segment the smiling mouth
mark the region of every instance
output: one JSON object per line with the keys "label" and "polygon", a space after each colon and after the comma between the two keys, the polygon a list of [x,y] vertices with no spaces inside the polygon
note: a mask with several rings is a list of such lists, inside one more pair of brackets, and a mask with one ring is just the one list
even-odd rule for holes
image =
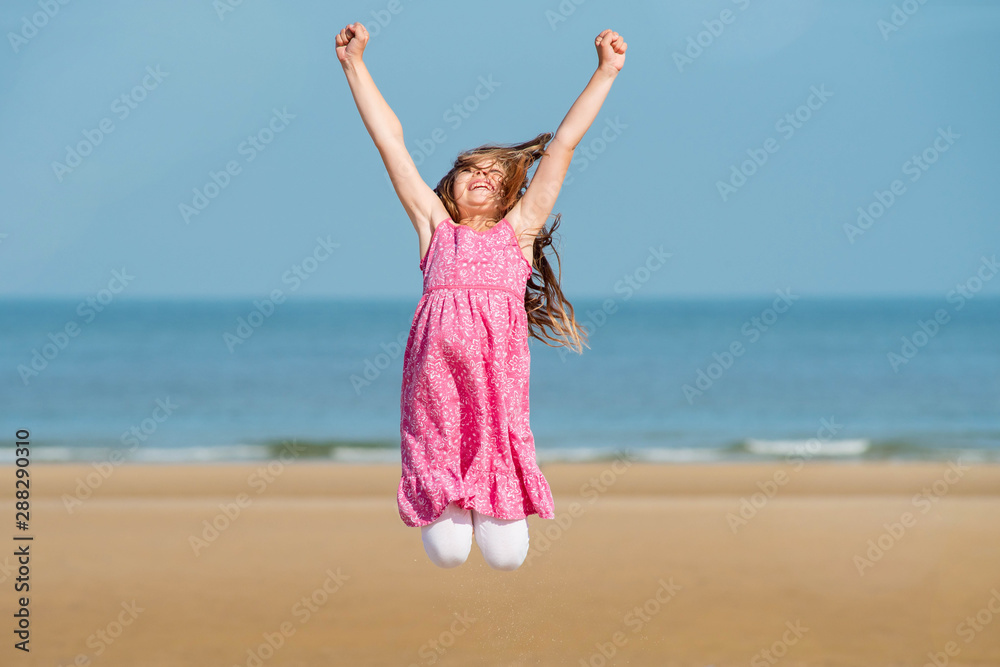
{"label": "smiling mouth", "polygon": [[477,182],[469,188],[470,191],[480,189],[484,189],[492,193],[493,191],[492,186],[487,183],[483,182]]}

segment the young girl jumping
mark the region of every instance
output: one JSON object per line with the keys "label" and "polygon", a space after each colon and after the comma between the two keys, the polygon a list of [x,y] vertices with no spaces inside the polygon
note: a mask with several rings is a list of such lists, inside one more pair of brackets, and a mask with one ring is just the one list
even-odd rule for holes
{"label": "young girl jumping", "polygon": [[[545,228],[576,148],[596,116],[625,60],[626,42],[618,33],[606,29],[595,38],[599,61],[596,72],[553,135],[547,132],[519,145],[486,145],[463,153],[433,190],[422,180],[406,148],[400,122],[381,95],[361,58],[370,37],[361,22],[346,26],[336,37],[336,50],[361,117],[380,154],[397,195],[418,234],[423,290],[409,333],[403,364],[400,423],[402,471],[397,497],[400,517],[407,526],[420,527],[425,551],[434,564],[447,569],[462,564],[470,553],[473,534],[486,562],[495,569],[514,570],[522,564],[528,552],[527,515],[554,518],[552,493],[536,462],[533,437],[529,424],[529,335],[582,352],[587,333],[578,326],[545,253],[562,214]],[[529,185],[526,173],[535,161],[540,161]]]}

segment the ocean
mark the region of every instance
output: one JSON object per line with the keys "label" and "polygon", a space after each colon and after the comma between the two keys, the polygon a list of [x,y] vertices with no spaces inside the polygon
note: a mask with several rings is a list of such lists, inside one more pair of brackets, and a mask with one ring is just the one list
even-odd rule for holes
{"label": "ocean", "polygon": [[[589,348],[581,355],[532,340],[531,422],[539,461],[599,460],[626,455],[638,460],[672,462],[754,461],[791,458],[1000,461],[1000,298],[986,296],[890,299],[809,298],[779,291],[767,297],[726,300],[578,299],[574,303],[579,321],[589,328]],[[399,402],[403,351],[417,300],[373,301],[300,300],[268,305],[259,301],[111,300],[0,300],[0,455],[13,462],[15,432],[28,430],[35,461],[107,461],[114,451],[121,460],[172,462],[260,460],[282,455],[346,462],[399,462]]]}

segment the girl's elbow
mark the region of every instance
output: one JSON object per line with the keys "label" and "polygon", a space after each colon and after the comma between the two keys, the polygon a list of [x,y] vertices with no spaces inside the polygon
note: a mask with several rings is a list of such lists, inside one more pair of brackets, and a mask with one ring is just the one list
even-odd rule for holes
{"label": "girl's elbow", "polygon": [[557,132],[553,139],[550,142],[546,149],[548,151],[562,150],[570,154],[572,154],[582,139],[582,136],[574,140],[574,138],[569,136],[565,133],[561,135]]}

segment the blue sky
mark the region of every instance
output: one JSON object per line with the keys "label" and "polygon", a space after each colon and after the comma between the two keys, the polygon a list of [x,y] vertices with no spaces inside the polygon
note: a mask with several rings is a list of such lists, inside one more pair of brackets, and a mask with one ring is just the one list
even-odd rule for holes
{"label": "blue sky", "polygon": [[[246,0],[221,15],[209,0],[138,3],[108,1],[66,4],[47,17],[38,1],[4,3],[0,17],[5,36],[0,63],[0,195],[0,296],[87,296],[107,285],[116,269],[132,274],[127,297],[257,297],[284,286],[281,276],[311,256],[321,239],[337,246],[300,285],[300,296],[416,297],[421,289],[416,235],[385,177],[381,161],[363,125],[334,52],[334,35],[345,24],[360,19],[373,34],[364,58],[382,92],[399,117],[425,180],[433,187],[459,151],[489,142],[513,143],[555,129],[597,66],[593,37],[610,26],[630,43],[626,65],[579,151],[559,200],[563,286],[569,298],[613,296],[615,283],[644,265],[653,247],[672,254],[636,296],[734,296],[767,294],[784,287],[804,295],[941,295],[977,274],[983,259],[1000,253],[1000,206],[996,197],[1000,143],[1000,5],[984,2],[823,2],[813,1],[569,2],[343,2]],[[214,174],[224,184],[197,215],[181,215]],[[755,153],[745,181],[723,194],[718,186]],[[883,214],[852,233],[859,207],[879,211]],[[69,168],[67,146],[95,144]],[[984,292],[1000,294],[1000,279],[985,282]],[[704,44],[678,63],[690,40]]]}

